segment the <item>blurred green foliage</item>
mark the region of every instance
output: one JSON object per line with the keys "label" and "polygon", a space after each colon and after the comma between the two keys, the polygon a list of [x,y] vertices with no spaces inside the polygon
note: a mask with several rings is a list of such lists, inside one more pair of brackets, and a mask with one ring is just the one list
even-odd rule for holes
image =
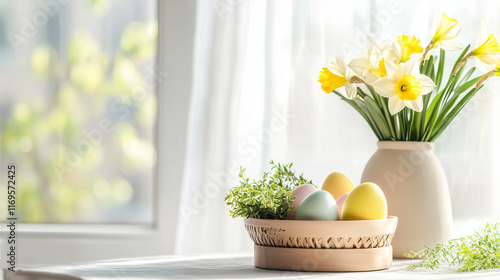
{"label": "blurred green foliage", "polygon": [[[121,35],[118,48],[112,52],[103,50],[99,42],[86,30],[74,31],[62,51],[50,45],[40,45],[33,50],[31,60],[31,72],[41,84],[40,92],[29,93],[29,98],[12,104],[10,116],[1,122],[2,131],[1,152],[4,162],[16,162],[19,170],[17,200],[17,214],[23,222],[36,223],[107,222],[97,217],[108,210],[120,211],[133,202],[134,195],[133,180],[148,175],[157,160],[153,140],[156,118],[157,98],[153,88],[143,87],[144,98],[139,102],[133,97],[134,88],[144,84],[148,74],[143,69],[149,65],[153,70],[157,51],[157,21],[149,22],[130,22]],[[103,132],[103,139],[85,149],[80,145],[88,139],[83,132],[99,128],[100,122],[107,118],[115,129],[109,133]],[[94,0],[89,2],[89,8],[103,16],[109,9],[107,1]],[[117,117],[111,106],[117,102],[130,113]],[[6,220],[6,211],[0,211],[0,220]]]}

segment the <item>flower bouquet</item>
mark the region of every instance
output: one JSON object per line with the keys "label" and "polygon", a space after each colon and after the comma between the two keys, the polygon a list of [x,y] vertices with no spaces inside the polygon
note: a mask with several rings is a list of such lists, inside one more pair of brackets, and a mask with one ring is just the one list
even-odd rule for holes
{"label": "flower bouquet", "polygon": [[[360,56],[347,63],[337,57],[320,71],[319,80],[322,89],[327,93],[333,92],[357,110],[370,126],[379,140],[434,142],[463,108],[479,90],[487,78],[500,75],[500,49],[494,34],[488,34],[484,23],[482,23],[477,47],[470,52],[471,45],[466,46],[456,61],[447,81],[443,82],[445,58],[445,52],[463,49],[457,37],[462,24],[444,14],[436,19],[432,23],[433,37],[425,49],[421,46],[421,41],[414,36],[402,35],[394,39],[380,42],[374,37],[369,38],[371,47],[363,52]],[[470,58],[476,58],[476,66],[466,71],[466,65]],[[473,78],[476,68],[485,73]],[[336,90],[345,86],[345,95]],[[432,54],[433,50],[440,48],[439,55]]]}

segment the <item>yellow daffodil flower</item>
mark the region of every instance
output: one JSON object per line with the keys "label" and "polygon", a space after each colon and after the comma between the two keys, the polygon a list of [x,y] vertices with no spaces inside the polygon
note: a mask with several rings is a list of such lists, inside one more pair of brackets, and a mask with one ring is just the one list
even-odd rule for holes
{"label": "yellow daffodil flower", "polygon": [[[348,99],[355,99],[357,94],[357,87],[354,81],[357,78],[355,73],[348,67],[344,61],[339,58],[335,57],[334,58],[331,64],[326,66],[320,71],[319,80],[318,80],[321,84],[322,89],[327,93],[329,93],[338,88],[345,86],[346,95]],[[353,80],[353,82],[350,81]]]}
{"label": "yellow daffodil flower", "polygon": [[327,67],[323,67],[321,71],[320,70],[319,80],[318,80],[321,84],[322,89],[327,93],[329,93],[336,89],[341,87],[344,86],[347,81],[345,77],[333,74]]}
{"label": "yellow daffodil flower", "polygon": [[444,12],[442,16],[435,19],[432,24],[432,27],[434,35],[432,39],[430,44],[431,48],[438,47],[446,51],[450,51],[457,50],[463,48],[462,44],[456,37],[461,29],[462,25],[457,20],[447,16]]}
{"label": "yellow daffodil flower", "polygon": [[419,112],[422,110],[423,106],[422,96],[430,93],[435,88],[435,84],[433,82],[428,76],[419,73],[420,59],[416,58],[412,58],[400,67],[391,61],[386,61],[385,64],[387,76],[379,79],[373,84],[375,91],[380,95],[389,98],[388,104],[391,115],[396,114],[406,107]]}
{"label": "yellow daffodil flower", "polygon": [[496,39],[493,34],[488,34],[486,26],[484,22],[481,23],[480,35],[477,44],[477,48],[465,55],[459,62],[453,71],[453,75],[456,75],[466,62],[469,58],[476,57],[476,65],[479,70],[483,72],[489,72],[495,69],[496,64],[500,63],[500,49]]}
{"label": "yellow daffodil flower", "polygon": [[500,63],[500,50],[499,45],[496,39],[493,34],[488,34],[487,28],[484,22],[485,21],[481,21],[480,35],[477,42],[477,48],[470,52],[470,55],[476,57],[476,64],[479,69],[484,72],[490,71],[494,69],[496,64]]}
{"label": "yellow daffodil flower", "polygon": [[420,44],[420,40],[415,37],[416,36],[411,37],[406,35],[402,35],[397,38],[396,45],[396,49],[399,60],[399,62],[405,62],[409,60],[411,56],[415,54],[422,53],[423,49],[421,45]]}

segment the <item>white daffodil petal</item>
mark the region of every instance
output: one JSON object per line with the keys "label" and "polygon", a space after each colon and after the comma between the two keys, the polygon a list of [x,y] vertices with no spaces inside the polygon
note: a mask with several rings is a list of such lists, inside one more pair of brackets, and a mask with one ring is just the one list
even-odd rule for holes
{"label": "white daffodil petal", "polygon": [[368,41],[369,45],[373,47],[378,49],[382,49],[382,47],[381,43],[376,36],[370,34],[366,37],[368,37]]}
{"label": "white daffodil petal", "polygon": [[[402,55],[402,48],[400,42],[396,40],[396,41],[393,42],[392,45],[393,54],[396,62],[397,62],[401,61]],[[393,61],[392,59],[391,61]]]}
{"label": "white daffodil petal", "polygon": [[365,57],[360,57],[355,59],[354,59],[350,62],[348,66],[358,75],[361,76],[368,70],[368,64],[369,62],[367,58]]}
{"label": "white daffodil petal", "polygon": [[346,67],[346,69],[345,76],[347,80],[349,80],[353,77],[357,75],[350,67]]}
{"label": "white daffodil petal", "polygon": [[373,83],[373,87],[378,94],[380,95],[388,98],[396,96],[395,89],[394,90],[395,84],[395,83],[391,81],[388,77],[384,77],[377,80]]}
{"label": "white daffodil petal", "polygon": [[500,63],[500,53],[496,53],[490,52],[489,53],[485,53],[478,57],[479,60],[486,64],[495,64],[495,65]]}
{"label": "white daffodil petal", "polygon": [[379,61],[381,58],[380,59],[381,54],[379,49],[375,48],[369,48],[367,52],[368,54],[368,61],[369,65],[376,65],[378,66]]}
{"label": "white daffodil petal", "polygon": [[447,36],[456,37],[461,30],[462,26],[461,22],[460,24],[459,22],[457,25],[453,27],[447,35]]}
{"label": "white daffodil petal", "polygon": [[394,63],[391,61],[385,61],[386,70],[387,76],[389,79],[395,83],[402,77],[401,69]]}
{"label": "white daffodil petal", "polygon": [[447,36],[442,39],[437,43],[443,50],[448,51],[452,51],[462,49],[463,47],[462,43],[456,38],[455,37]]}
{"label": "white daffodil petal", "polygon": [[419,96],[416,100],[406,101],[404,101],[404,104],[409,108],[415,111],[420,112],[422,111],[423,107],[423,99],[420,97]]}
{"label": "white daffodil petal", "polygon": [[476,56],[475,60],[476,64],[476,68],[482,73],[485,73],[495,69],[496,64],[489,64],[485,63],[478,58]]}
{"label": "white daffodil petal", "polygon": [[387,39],[381,42],[381,50],[388,49],[388,48],[392,48],[394,42],[398,40],[395,39]]}
{"label": "white daffodil petal", "polygon": [[437,14],[434,18],[431,23],[431,35],[434,35],[436,33],[438,25],[442,16],[440,15],[442,14]]}
{"label": "white daffodil petal", "polygon": [[432,80],[427,76],[423,74],[418,74],[415,76],[418,82],[420,82],[420,86],[422,89],[422,93],[421,91],[420,95],[424,95],[428,94],[433,91],[436,86]]}
{"label": "white daffodil petal", "polygon": [[483,19],[481,22],[479,37],[477,43],[478,48],[480,45],[486,41],[489,35],[486,25]]}
{"label": "white daffodil petal", "polygon": [[413,76],[417,76],[420,72],[419,70],[420,64],[420,59],[416,58],[412,58],[406,62],[402,67],[401,72],[405,74],[409,74]]}
{"label": "white daffodil petal", "polygon": [[334,57],[332,61],[332,64],[334,68],[335,68],[339,71],[341,75],[345,77],[346,76],[347,66],[345,62],[341,59],[335,56]]}
{"label": "white daffodil petal", "polygon": [[378,77],[374,74],[369,72],[366,72],[364,76],[363,74],[363,79],[367,84],[372,85],[373,85],[374,82],[378,79],[380,78]]}
{"label": "white daffodil petal", "polygon": [[354,84],[350,83],[346,83],[345,86],[346,95],[348,99],[354,100],[356,98],[357,92],[357,86]]}
{"label": "white daffodil petal", "polygon": [[[420,60],[421,62],[422,60],[423,53],[412,53],[410,56],[410,58],[415,58]],[[429,57],[429,54],[426,56]]]}
{"label": "white daffodil petal", "polygon": [[398,96],[394,96],[394,97],[389,98],[388,105],[390,114],[393,115],[394,115],[400,112],[405,106],[405,105],[404,101],[399,98]]}

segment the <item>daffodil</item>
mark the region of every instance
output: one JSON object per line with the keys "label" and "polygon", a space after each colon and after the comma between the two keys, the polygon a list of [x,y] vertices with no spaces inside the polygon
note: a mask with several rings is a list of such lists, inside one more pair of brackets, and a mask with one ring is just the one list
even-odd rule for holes
{"label": "daffodil", "polygon": [[386,76],[384,62],[388,60],[395,62],[397,62],[397,55],[394,49],[395,44],[392,41],[388,40],[381,42],[378,41],[375,37],[371,36],[369,40],[371,47],[366,50],[366,52],[359,57],[354,59],[349,63],[349,67],[358,75],[362,77],[367,84],[373,84],[378,78]]}
{"label": "daffodil", "polygon": [[327,93],[329,93],[336,89],[341,87],[344,86],[347,80],[345,77],[333,74],[327,67],[323,67],[321,71],[320,70],[319,80],[318,80],[321,84],[321,88]]}
{"label": "daffodil", "polygon": [[470,55],[476,57],[477,66],[483,71],[487,72],[495,69],[495,65],[500,62],[500,49],[496,39],[493,34],[488,34],[487,28],[483,20],[481,23],[480,35],[478,39],[477,45],[478,47],[470,53]]}
{"label": "daffodil", "polygon": [[368,84],[372,84],[376,80],[381,77],[381,73],[379,68],[379,62],[382,58],[380,50],[374,47],[370,47],[366,52],[366,55],[354,59],[349,63],[349,67],[357,74],[362,77]]}
{"label": "daffodil", "polygon": [[462,44],[456,37],[460,31],[462,26],[457,20],[447,16],[444,12],[441,17],[437,17],[432,23],[431,27],[433,31],[434,35],[432,39],[430,44],[431,48],[439,46],[442,50],[449,51],[458,50],[463,48]]}
{"label": "daffodil", "polygon": [[396,46],[395,49],[400,62],[404,62],[408,61],[411,57],[415,55],[423,52],[423,48],[420,44],[420,40],[415,37],[416,36],[411,37],[407,35],[402,35],[397,38],[395,46]]}
{"label": "daffodil", "polygon": [[456,75],[469,58],[476,57],[476,64],[479,69],[484,72],[488,72],[494,69],[496,64],[500,62],[500,49],[496,39],[493,34],[488,34],[487,29],[483,21],[481,24],[480,34],[477,45],[477,48],[467,54],[462,58],[453,71],[453,75]]}
{"label": "daffodil", "polygon": [[357,88],[356,83],[358,83],[362,80],[356,76],[356,73],[349,68],[344,61],[339,58],[334,57],[332,63],[323,68],[320,72],[319,79],[322,88],[326,93],[330,93],[334,90],[343,86],[345,87],[346,95],[348,99],[355,99],[357,94]]}
{"label": "daffodil", "polygon": [[388,104],[391,115],[396,114],[406,107],[419,112],[422,110],[423,106],[422,96],[430,93],[435,87],[435,85],[431,79],[425,75],[419,73],[419,69],[420,63],[420,59],[416,58],[411,58],[399,68],[396,64],[390,61],[386,61],[385,65],[387,73],[387,77],[379,78],[372,86],[379,95],[389,98]]}

